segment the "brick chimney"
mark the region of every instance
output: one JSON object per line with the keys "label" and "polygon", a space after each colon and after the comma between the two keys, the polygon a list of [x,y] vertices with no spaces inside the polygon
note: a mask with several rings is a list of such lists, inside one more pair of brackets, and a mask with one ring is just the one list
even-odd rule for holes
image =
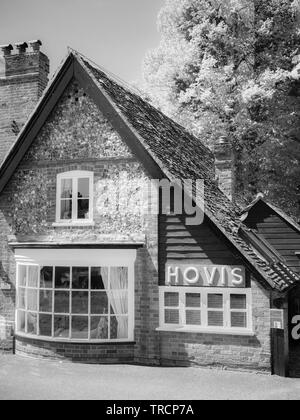
{"label": "brick chimney", "polygon": [[49,58],[39,50],[42,44],[40,40],[35,40],[28,43],[24,42],[15,43],[14,47],[10,44],[0,46],[0,164],[15,140],[17,135],[27,120],[37,103],[48,83],[49,65]]}
{"label": "brick chimney", "polygon": [[219,187],[230,200],[234,200],[234,154],[230,143],[226,137],[222,137],[217,140],[214,146],[215,162],[216,174],[217,180]]}

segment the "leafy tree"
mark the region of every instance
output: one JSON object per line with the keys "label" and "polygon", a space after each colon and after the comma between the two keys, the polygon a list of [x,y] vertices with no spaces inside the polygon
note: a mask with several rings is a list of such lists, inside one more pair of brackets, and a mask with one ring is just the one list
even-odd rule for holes
{"label": "leafy tree", "polygon": [[235,155],[235,199],[242,204],[251,201],[259,191],[265,193],[269,199],[292,215],[299,217],[300,189],[300,0],[167,0],[159,15],[158,22],[161,35],[160,45],[148,53],[144,61],[145,88],[153,102],[167,114],[185,126],[211,148],[219,138],[226,138]]}

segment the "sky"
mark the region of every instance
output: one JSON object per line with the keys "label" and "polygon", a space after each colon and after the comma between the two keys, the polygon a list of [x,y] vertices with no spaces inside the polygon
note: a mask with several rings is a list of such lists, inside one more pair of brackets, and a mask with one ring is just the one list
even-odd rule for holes
{"label": "sky", "polygon": [[158,45],[159,39],[159,34],[157,30],[157,16],[165,0],[0,0],[0,45],[38,39],[43,42],[42,51],[50,58],[50,71],[52,75],[67,54],[67,47],[69,46],[85,55],[93,61],[130,83],[140,81],[142,73],[141,67],[143,58],[148,50]]}

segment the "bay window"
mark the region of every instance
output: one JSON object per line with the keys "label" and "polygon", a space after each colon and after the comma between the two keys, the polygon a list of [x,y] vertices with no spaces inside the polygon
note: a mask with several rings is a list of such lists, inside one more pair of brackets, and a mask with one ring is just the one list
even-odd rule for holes
{"label": "bay window", "polygon": [[204,332],[210,331],[213,332],[246,333],[252,331],[251,305],[251,289],[239,288],[215,288],[181,287],[160,287],[160,329],[170,330]]}
{"label": "bay window", "polygon": [[133,306],[134,301],[133,290],[133,264],[106,264],[99,265],[92,263],[87,259],[88,264],[80,263],[65,264],[60,261],[54,264],[18,262],[17,267],[17,334],[32,336],[40,339],[78,341],[128,341],[133,339]]}

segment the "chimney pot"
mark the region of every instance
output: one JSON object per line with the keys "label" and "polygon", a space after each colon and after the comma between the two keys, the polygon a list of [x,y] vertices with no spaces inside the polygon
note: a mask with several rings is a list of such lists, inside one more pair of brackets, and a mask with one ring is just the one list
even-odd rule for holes
{"label": "chimney pot", "polygon": [[33,51],[36,52],[40,51],[40,47],[42,46],[42,42],[39,40],[31,40],[33,41],[29,41],[29,43]]}
{"label": "chimney pot", "polygon": [[11,51],[13,50],[13,46],[11,44],[7,44],[5,45],[1,45],[0,48],[3,53],[4,56],[11,55]]}
{"label": "chimney pot", "polygon": [[25,42],[17,42],[19,43],[15,43],[15,45],[17,49],[19,54],[21,54],[25,53],[27,48],[28,48],[28,44]]}

